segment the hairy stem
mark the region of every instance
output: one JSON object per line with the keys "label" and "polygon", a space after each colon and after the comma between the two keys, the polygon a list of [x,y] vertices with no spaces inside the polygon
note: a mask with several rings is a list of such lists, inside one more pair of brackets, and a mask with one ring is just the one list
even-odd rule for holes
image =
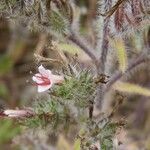
{"label": "hairy stem", "polygon": [[[99,48],[100,50],[100,54],[101,52],[99,60],[100,64],[97,69],[98,75],[103,74],[105,74],[105,66],[107,59],[107,57],[109,45],[108,37],[110,32],[110,18],[102,18],[103,20],[103,28],[102,43]],[[97,108],[101,108],[102,107],[102,103],[104,94],[104,85],[103,83],[99,83],[98,87],[97,85],[96,94],[96,99],[95,97],[96,106]],[[103,8],[106,13],[109,9],[110,9],[112,4],[112,0],[104,0],[104,4]]]}
{"label": "hairy stem", "polygon": [[[101,66],[101,73],[104,73],[105,71],[105,65],[107,57],[108,50],[109,44],[108,38],[110,31],[110,26],[109,28],[110,22],[110,18],[104,18],[103,34],[103,36],[101,48],[101,54],[100,58]],[[112,0],[105,0],[105,4],[104,9],[105,11],[109,10],[112,4]]]}
{"label": "hairy stem", "polygon": [[102,45],[101,50],[101,55],[100,59],[101,63],[101,73],[104,73],[105,71],[105,65],[107,57],[108,50],[108,46],[109,42],[108,40],[109,26],[109,20],[104,20],[104,24],[103,37]]}

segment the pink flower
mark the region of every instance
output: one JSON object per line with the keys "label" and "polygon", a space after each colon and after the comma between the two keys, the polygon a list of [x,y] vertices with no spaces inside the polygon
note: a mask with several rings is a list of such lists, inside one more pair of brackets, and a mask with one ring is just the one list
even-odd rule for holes
{"label": "pink flower", "polygon": [[18,110],[6,109],[8,110],[4,110],[4,111],[0,113],[0,116],[6,116],[12,118],[19,118],[26,117],[30,117],[34,115],[34,112],[30,110]]}
{"label": "pink flower", "polygon": [[36,82],[36,84],[38,87],[38,92],[43,92],[49,89],[54,85],[52,84],[62,83],[64,80],[63,76],[55,75],[54,76],[50,70],[46,69],[45,69],[42,65],[38,67],[38,69],[39,73],[35,74],[32,78],[32,80]]}

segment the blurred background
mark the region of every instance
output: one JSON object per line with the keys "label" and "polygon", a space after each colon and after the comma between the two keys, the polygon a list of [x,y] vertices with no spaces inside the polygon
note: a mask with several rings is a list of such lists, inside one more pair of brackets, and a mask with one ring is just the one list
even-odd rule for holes
{"label": "blurred background", "polygon": [[[37,93],[36,88],[33,84],[31,79],[33,74],[37,71],[37,67],[39,66],[39,61],[34,55],[36,49],[37,49],[40,39],[48,35],[47,34],[35,31],[31,32],[22,24],[17,24],[9,21],[5,18],[1,16],[0,19],[0,110],[11,108],[9,109],[23,108],[26,106],[30,106],[35,99],[40,96]],[[129,123],[127,127],[126,127],[130,135],[128,139],[124,139],[124,130],[121,136],[122,140],[128,141],[130,147],[132,148],[129,150],[150,150],[150,98],[148,97],[134,95],[130,95],[122,105],[116,113],[116,118],[123,118],[127,119]],[[94,47],[96,44],[96,36],[94,32],[92,22],[96,19],[97,11],[97,0],[76,0],[75,3],[79,7],[80,13],[80,32]],[[13,139],[23,131],[24,127],[21,127],[12,120],[0,118],[0,150],[19,149],[14,143]],[[150,28],[148,24],[146,24],[144,29],[139,32],[135,33],[131,33],[129,38],[127,37],[129,49],[128,52],[129,59],[131,57],[137,57],[139,51],[140,51],[144,44],[150,43]],[[150,69],[149,64],[145,64],[140,66],[130,74],[130,76],[124,79],[133,83],[137,83],[143,86],[150,87]],[[77,55],[79,63],[84,67],[92,67],[90,58],[77,47],[74,45],[69,45],[62,43],[57,45],[66,55],[68,59]],[[60,59],[56,52],[52,49],[46,47],[43,53],[42,53],[44,57]],[[43,62],[44,65],[55,70],[57,67],[58,71],[60,66],[56,63]],[[47,42],[50,42],[51,37],[47,37]],[[41,132],[42,136],[45,134]],[[126,150],[123,147],[122,150]]]}

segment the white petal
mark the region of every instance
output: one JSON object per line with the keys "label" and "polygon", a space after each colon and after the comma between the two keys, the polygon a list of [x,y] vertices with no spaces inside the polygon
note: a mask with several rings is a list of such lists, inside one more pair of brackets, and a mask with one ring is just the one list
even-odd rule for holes
{"label": "white petal", "polygon": [[64,77],[62,76],[56,75],[52,75],[52,79],[53,83],[62,83],[64,81]]}
{"label": "white petal", "polygon": [[14,113],[14,110],[5,110],[4,113],[5,115],[9,115],[10,113]]}
{"label": "white petal", "polygon": [[43,92],[51,88],[52,86],[52,84],[44,86],[38,85],[38,92]]}
{"label": "white petal", "polygon": [[8,116],[8,117],[15,118],[19,117],[19,115],[15,114],[11,114],[9,115]]}
{"label": "white petal", "polygon": [[40,73],[36,73],[35,76],[39,77],[43,77],[42,76]]}
{"label": "white petal", "polygon": [[51,71],[47,69],[45,69],[41,64],[38,68],[38,69],[40,73],[41,74],[45,77],[49,77],[51,75]]}
{"label": "white petal", "polygon": [[34,77],[33,75],[32,80],[39,84],[40,83],[42,83],[44,81],[39,78],[35,76]]}

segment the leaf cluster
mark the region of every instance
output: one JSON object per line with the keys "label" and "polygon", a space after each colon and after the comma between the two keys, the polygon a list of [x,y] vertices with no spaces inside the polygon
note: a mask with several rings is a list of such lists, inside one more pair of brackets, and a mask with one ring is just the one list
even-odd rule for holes
{"label": "leaf cluster", "polygon": [[55,95],[59,97],[64,101],[73,101],[75,103],[76,107],[80,107],[80,108],[84,107],[85,108],[89,106],[91,100],[92,101],[93,101],[93,97],[92,97],[94,90],[94,86],[92,77],[89,73],[85,71],[85,72],[83,71],[77,75],[68,79],[64,82],[62,86],[59,86],[54,89],[54,92],[57,94]]}
{"label": "leaf cluster", "polygon": [[71,6],[67,3],[69,2],[64,2],[64,4],[59,5],[55,2],[57,1],[46,0],[40,1],[42,0],[34,1],[30,0],[32,1],[20,0],[22,1],[12,0],[14,1],[9,0],[5,1],[6,0],[2,0],[0,3],[0,15],[7,17],[17,24],[19,22],[23,23],[26,27],[32,31],[44,31],[53,35],[66,35],[66,34],[68,31],[69,26],[68,28],[70,18],[69,18],[71,11],[70,13]]}

